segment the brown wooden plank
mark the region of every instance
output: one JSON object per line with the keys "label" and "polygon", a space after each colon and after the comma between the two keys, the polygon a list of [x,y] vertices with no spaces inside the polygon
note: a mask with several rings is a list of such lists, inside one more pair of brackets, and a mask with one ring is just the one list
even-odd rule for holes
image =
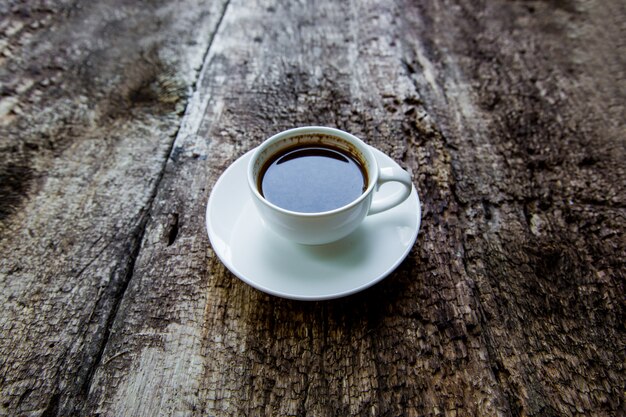
{"label": "brown wooden plank", "polygon": [[[112,124],[76,110],[61,124],[60,157],[51,145],[30,150],[29,136],[17,130],[21,110],[2,100],[7,128],[21,145],[10,151],[2,176],[24,180],[9,182],[2,232],[2,330],[0,373],[3,412],[60,415],[79,409],[86,415],[532,415],[618,415],[623,412],[624,273],[626,213],[625,190],[624,7],[619,1],[526,2],[450,0],[438,2],[293,2],[264,0],[254,3],[232,2],[217,11],[224,13],[172,147],[147,141],[149,133],[175,132],[178,120],[170,104],[154,103],[153,82],[125,90],[141,104],[120,112],[113,92],[97,96]],[[377,286],[349,298],[322,302],[296,302],[268,296],[244,284],[227,271],[210,248],[204,227],[205,202],[216,179],[231,162],[270,135],[285,128],[310,124],[331,125],[355,133],[412,170],[423,204],[423,227],[414,250],[397,271]],[[150,144],[164,155],[154,161],[124,158],[123,137],[106,146],[89,140],[112,128],[143,132],[139,156]],[[178,22],[189,13],[163,7],[155,15]],[[120,192],[128,199],[116,200],[92,190],[92,177],[101,189]],[[91,16],[103,5],[81,12],[68,7],[63,17]],[[87,264],[84,274],[66,273],[75,258]],[[160,57],[168,48],[156,40],[151,54]],[[204,21],[209,34],[219,18],[211,13]],[[67,91],[66,100],[80,100],[81,94]],[[109,247],[98,246],[100,235],[108,237]],[[19,257],[40,260],[23,267]],[[22,30],[4,24],[5,34]],[[21,111],[34,118],[36,106]],[[131,46],[117,58],[133,56]],[[193,51],[208,47],[207,38]]]}
{"label": "brown wooden plank", "polygon": [[195,80],[223,8],[222,1],[203,4],[191,1],[175,5],[164,2],[139,3],[130,1],[68,2],[3,2],[0,20],[0,300],[0,415],[78,415],[88,392],[95,366],[99,363],[113,317],[132,271],[152,202],[184,110],[188,93]]}
{"label": "brown wooden plank", "polygon": [[[432,65],[432,74],[448,74],[435,82],[441,92],[431,95],[430,105],[448,142],[455,180],[454,195],[462,210],[458,218],[463,230],[463,260],[477,305],[492,368],[512,415],[612,415],[625,408],[620,390],[624,376],[622,347],[624,343],[624,228],[625,212],[626,106],[623,76],[626,62],[622,54],[624,30],[619,25],[626,15],[624,4],[568,2],[523,4],[460,2],[456,8],[441,4],[422,7],[420,19],[410,26],[419,32],[408,39],[429,39],[430,48],[416,48],[412,63],[418,88],[428,91],[429,81],[419,69]],[[437,27],[455,28],[437,35]]]}
{"label": "brown wooden plank", "polygon": [[[210,52],[195,106],[179,135],[149,222],[143,247],[91,393],[92,409],[103,414],[292,415],[567,415],[592,412],[609,415],[624,407],[620,391],[625,377],[618,357],[623,336],[623,255],[624,246],[623,89],[614,89],[624,65],[620,54],[609,53],[620,48],[619,22],[624,10],[615,1],[606,12],[599,4],[584,6],[573,3],[439,2],[430,5],[318,2],[310,5],[267,1],[252,5],[231,2]],[[424,229],[410,258],[388,280],[361,294],[337,301],[306,303],[277,299],[252,289],[228,273],[209,248],[204,229],[204,208],[212,184],[232,161],[266,137],[287,127],[319,123],[349,130],[388,153],[413,171],[424,205]],[[177,220],[177,238],[170,244],[172,218]],[[609,30],[595,30],[598,20]]]}

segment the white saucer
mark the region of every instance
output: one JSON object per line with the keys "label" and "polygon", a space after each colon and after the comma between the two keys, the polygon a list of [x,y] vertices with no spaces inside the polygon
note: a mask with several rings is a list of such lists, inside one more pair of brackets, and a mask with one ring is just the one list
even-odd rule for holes
{"label": "white saucer", "polygon": [[[252,152],[248,152],[232,164],[219,178],[212,191],[207,205],[206,222],[209,238],[215,252],[228,269],[244,282],[264,292],[281,297],[302,300],[323,300],[345,296],[365,289],[380,281],[393,271],[408,255],[417,237],[421,216],[420,201],[414,186],[408,200],[390,210],[367,217],[354,233],[337,242],[319,246],[309,246],[292,243],[275,234],[264,225],[257,212],[247,187],[246,168]],[[395,162],[383,153],[373,148],[380,166],[398,166]],[[398,184],[388,183],[381,187],[379,193],[391,193]]]}

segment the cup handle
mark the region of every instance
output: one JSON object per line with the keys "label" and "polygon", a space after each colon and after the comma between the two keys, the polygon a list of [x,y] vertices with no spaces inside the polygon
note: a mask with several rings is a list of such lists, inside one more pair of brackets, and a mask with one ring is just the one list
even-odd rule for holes
{"label": "cup handle", "polygon": [[377,191],[382,184],[389,182],[398,182],[403,186],[401,190],[399,190],[388,196],[376,198],[376,195],[375,195],[367,215],[375,214],[389,209],[398,205],[408,198],[412,190],[412,183],[410,175],[407,171],[397,167],[385,167],[380,169],[379,176],[376,187]]}

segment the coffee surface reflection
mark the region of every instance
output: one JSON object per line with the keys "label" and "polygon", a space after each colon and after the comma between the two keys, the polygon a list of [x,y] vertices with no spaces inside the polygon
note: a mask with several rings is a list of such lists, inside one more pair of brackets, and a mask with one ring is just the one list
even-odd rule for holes
{"label": "coffee surface reflection", "polygon": [[266,199],[277,206],[287,210],[305,213],[316,213],[330,211],[344,206],[357,199],[367,188],[367,177],[364,169],[358,161],[344,150],[326,145],[308,145],[295,145],[278,153],[270,158],[261,171],[259,186],[259,190]]}

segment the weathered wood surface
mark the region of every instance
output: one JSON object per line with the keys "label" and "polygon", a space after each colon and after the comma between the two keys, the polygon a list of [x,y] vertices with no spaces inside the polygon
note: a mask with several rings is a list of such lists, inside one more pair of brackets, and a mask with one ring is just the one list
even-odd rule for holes
{"label": "weathered wood surface", "polygon": [[[626,87],[626,5],[620,1],[531,1],[343,2],[231,1],[139,2],[106,0],[101,2],[13,3],[0,5],[0,341],[0,415],[218,415],[504,415],[617,415],[625,413],[624,298],[626,246]],[[213,254],[204,229],[204,210],[212,186],[228,164],[267,137],[285,128],[309,124],[331,125],[357,134],[412,171],[423,205],[422,231],[408,259],[382,283],[357,295],[328,302],[296,302],[265,295],[234,278]]]}

